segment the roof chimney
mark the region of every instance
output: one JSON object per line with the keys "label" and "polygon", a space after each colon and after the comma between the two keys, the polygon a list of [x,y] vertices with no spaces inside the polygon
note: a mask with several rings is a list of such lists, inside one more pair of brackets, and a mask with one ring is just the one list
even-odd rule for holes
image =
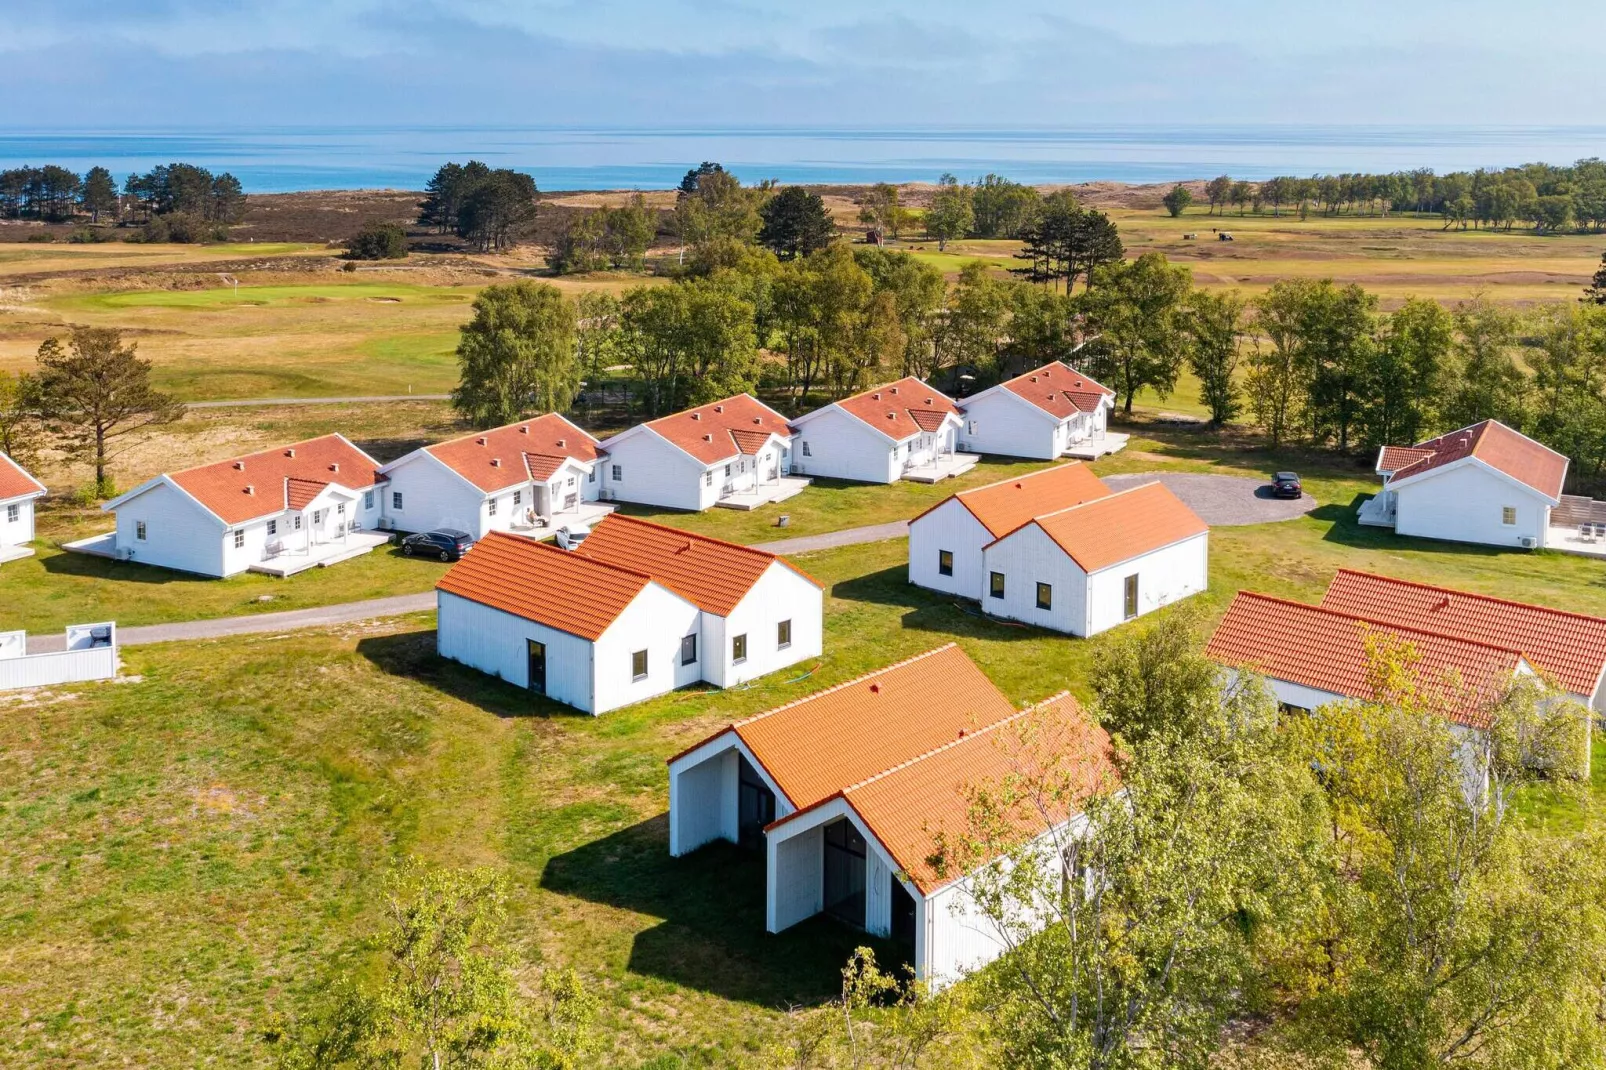
{"label": "roof chimney", "polygon": [[245,461],[242,459],[233,461],[233,466],[235,470],[241,471],[245,471]]}
{"label": "roof chimney", "polygon": [[490,462],[492,467],[499,468],[501,467],[501,459],[497,457],[493,457]]}
{"label": "roof chimney", "polygon": [[924,404],[928,406],[933,405],[933,400],[930,396],[924,399]]}
{"label": "roof chimney", "polygon": [[1037,382],[1038,378],[1036,375],[1031,375],[1029,381],[1034,383]]}
{"label": "roof chimney", "polygon": [[755,416],[752,420],[753,425],[759,425],[763,422],[761,418]]}
{"label": "roof chimney", "polygon": [[714,405],[714,411],[718,413],[724,413],[724,407],[722,404]]}
{"label": "roof chimney", "polygon": [[898,387],[893,385],[890,389],[890,393],[894,395],[898,395]]}
{"label": "roof chimney", "polygon": [[897,416],[896,411],[888,411],[886,415],[889,420],[896,420]]}
{"label": "roof chimney", "polygon": [[711,434],[705,434],[702,439],[706,442],[711,442],[712,438]]}
{"label": "roof chimney", "polygon": [[339,472],[339,462],[334,462],[329,465],[329,470],[332,472]]}
{"label": "roof chimney", "polygon": [[873,681],[870,685],[869,690],[873,693],[878,694],[880,691],[880,684]]}
{"label": "roof chimney", "polygon": [[875,392],[872,396],[874,400],[881,400],[882,396],[880,392]]}
{"label": "roof chimney", "polygon": [[476,444],[482,446],[487,445],[487,438],[484,436],[480,436],[476,438]]}
{"label": "roof chimney", "polygon": [[697,412],[693,412],[690,417],[695,421],[701,421],[701,413]]}
{"label": "roof chimney", "polygon": [[566,440],[562,438],[556,440],[556,445],[560,448],[566,447]]}
{"label": "roof chimney", "polygon": [[529,431],[528,425],[521,425],[519,428],[519,433],[521,434],[528,435]]}
{"label": "roof chimney", "polygon": [[247,495],[254,495],[254,485],[248,483],[244,488],[244,493]]}
{"label": "roof chimney", "polygon": [[294,447],[286,448],[284,455],[288,458],[294,458],[296,454]]}

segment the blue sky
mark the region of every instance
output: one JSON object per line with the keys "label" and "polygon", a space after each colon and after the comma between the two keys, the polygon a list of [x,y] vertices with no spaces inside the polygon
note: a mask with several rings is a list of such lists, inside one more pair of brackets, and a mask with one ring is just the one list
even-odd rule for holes
{"label": "blue sky", "polygon": [[1599,124],[1606,57],[1606,4],[1596,0],[1534,0],[1522,5],[1475,0],[1360,0],[1323,6],[1265,0],[1058,2],[756,0],[276,0],[0,0],[0,128],[465,123],[608,125],[1078,125],[1097,123]]}

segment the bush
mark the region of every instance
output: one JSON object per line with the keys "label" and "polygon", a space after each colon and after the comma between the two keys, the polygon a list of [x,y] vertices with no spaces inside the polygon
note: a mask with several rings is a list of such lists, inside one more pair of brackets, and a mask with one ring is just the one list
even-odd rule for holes
{"label": "bush", "polygon": [[51,243],[55,241],[55,235],[47,231],[41,231],[29,234],[27,241],[31,243]]}
{"label": "bush", "polygon": [[345,272],[352,273],[357,272],[357,266],[355,261],[349,260],[343,264],[341,270]]}
{"label": "bush", "polygon": [[95,227],[79,227],[70,232],[67,241],[74,244],[97,243],[113,242],[114,236],[108,229]]}
{"label": "bush", "polygon": [[346,259],[357,260],[403,259],[408,255],[407,234],[402,226],[392,223],[378,223],[364,226],[347,244]]}

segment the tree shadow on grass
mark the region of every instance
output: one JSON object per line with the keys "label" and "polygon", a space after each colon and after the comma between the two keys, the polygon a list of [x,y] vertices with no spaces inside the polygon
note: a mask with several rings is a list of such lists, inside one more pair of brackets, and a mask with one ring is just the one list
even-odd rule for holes
{"label": "tree shadow on grass", "polygon": [[431,629],[367,637],[359,640],[356,648],[358,653],[385,673],[415,681],[502,718],[545,717],[586,717],[582,712],[532,693],[495,677],[442,657],[436,652],[436,632]]}
{"label": "tree shadow on grass", "polygon": [[892,567],[839,582],[832,586],[830,594],[836,599],[905,608],[900,622],[903,629],[931,632],[956,637],[969,637],[997,641],[1055,638],[1074,638],[1033,626],[992,617],[985,614],[977,602],[922,588],[908,582],[906,565]]}
{"label": "tree shadow on grass", "polygon": [[635,934],[627,966],[632,973],[656,978],[732,1000],[773,1007],[818,1003],[840,994],[840,970],[855,947],[872,946],[880,963],[896,965],[907,957],[894,945],[820,915],[778,934],[765,933],[765,854],[718,841],[677,860],[668,855],[667,815],[658,815],[549,859],[539,881],[544,890],[660,919]]}

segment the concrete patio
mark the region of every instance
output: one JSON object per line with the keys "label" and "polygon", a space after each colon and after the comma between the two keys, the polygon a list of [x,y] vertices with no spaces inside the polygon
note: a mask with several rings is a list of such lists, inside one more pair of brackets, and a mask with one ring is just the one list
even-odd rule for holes
{"label": "concrete patio", "polygon": [[936,458],[932,461],[906,467],[903,478],[911,482],[927,484],[933,484],[949,478],[961,475],[972,469],[979,462],[979,455],[967,453],[954,453]]}
{"label": "concrete patio", "polygon": [[25,545],[13,545],[11,546],[0,546],[0,564],[33,556],[35,552],[32,547]]}
{"label": "concrete patio", "polygon": [[1084,460],[1096,460],[1101,457],[1119,452],[1127,445],[1130,436],[1124,433],[1106,432],[1105,434],[1085,439],[1071,444],[1062,455],[1070,458]]}
{"label": "concrete patio", "polygon": [[510,533],[540,540],[552,538],[560,527],[578,524],[593,527],[618,508],[616,504],[601,502],[582,502],[577,508],[562,511],[544,519],[545,523],[532,526],[516,525],[510,528]]}
{"label": "concrete patio", "polygon": [[390,542],[391,535],[383,532],[353,531],[332,542],[315,544],[304,551],[290,551],[250,565],[248,571],[284,578],[315,567],[326,567],[367,553]]}
{"label": "concrete patio", "polygon": [[1555,551],[1591,557],[1606,559],[1606,537],[1598,537],[1592,534],[1586,539],[1577,527],[1568,527],[1550,526],[1546,531],[1545,547]]}
{"label": "concrete patio", "polygon": [[810,484],[811,480],[807,478],[788,476],[781,476],[777,482],[767,482],[750,490],[735,492],[721,498],[716,503],[716,507],[749,511],[794,497]]}
{"label": "concrete patio", "polygon": [[116,531],[110,531],[62,544],[62,550],[77,553],[106,558],[116,558]]}
{"label": "concrete patio", "polygon": [[1360,525],[1391,528],[1395,527],[1394,498],[1392,492],[1384,492],[1367,499],[1360,504],[1357,513],[1357,521]]}

